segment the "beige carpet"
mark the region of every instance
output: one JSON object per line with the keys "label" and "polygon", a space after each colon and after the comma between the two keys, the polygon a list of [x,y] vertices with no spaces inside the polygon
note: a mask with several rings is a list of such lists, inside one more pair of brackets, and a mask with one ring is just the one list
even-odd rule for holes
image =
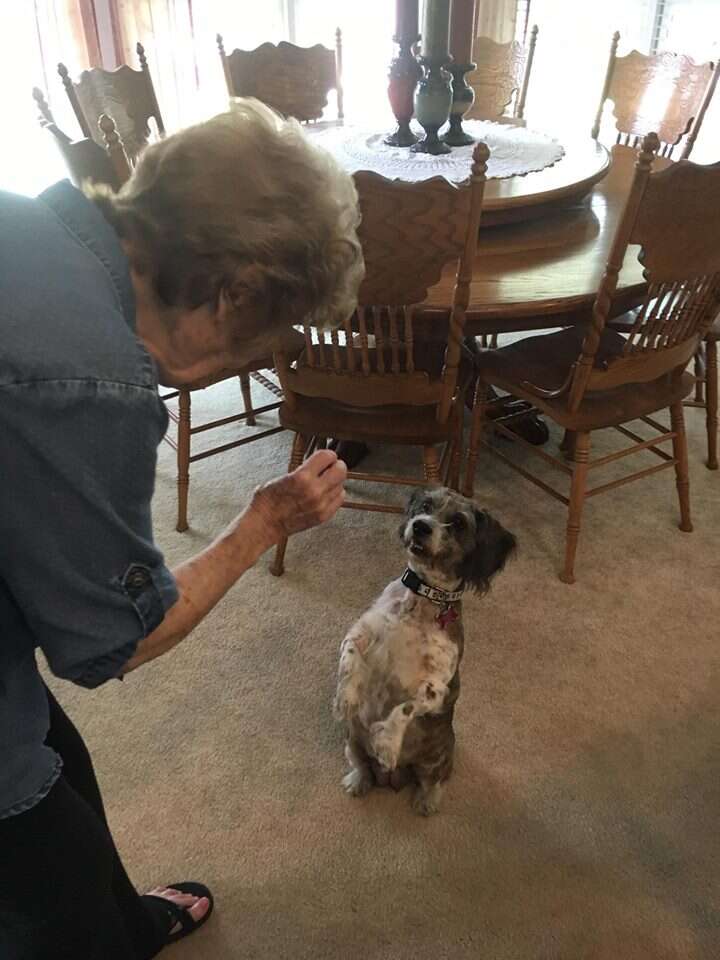
{"label": "beige carpet", "polygon": [[[375,960],[713,960],[720,955],[720,475],[704,469],[704,414],[689,410],[694,535],[679,533],[672,471],[588,502],[574,588],[557,581],[564,528],[564,509],[494,460],[481,461],[477,498],[518,535],[520,554],[486,599],[467,602],[463,689],[457,713],[458,761],[440,816],[422,821],[410,811],[408,794],[376,793],[361,801],[342,794],[342,738],[330,715],[337,650],[344,631],[402,566],[393,517],[344,511],[333,524],[291,541],[284,580],[272,579],[264,559],[177,651],[94,693],[55,683],[54,688],[91,745],[119,847],[138,887],[198,877],[214,886],[218,913],[204,931],[167,954],[198,960],[245,958]],[[256,484],[285,468],[289,439],[283,435],[192,466],[190,533],[174,533],[175,489],[172,450],[162,448],[154,512],[157,537],[173,563],[205,545],[240,508]],[[227,414],[240,395],[234,382],[209,390],[194,402],[194,415]],[[380,451],[369,466],[382,466]]]}

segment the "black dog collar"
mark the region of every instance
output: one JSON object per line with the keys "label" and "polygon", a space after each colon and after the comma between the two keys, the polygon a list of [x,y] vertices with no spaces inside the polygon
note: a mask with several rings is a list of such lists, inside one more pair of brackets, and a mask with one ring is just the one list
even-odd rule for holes
{"label": "black dog collar", "polygon": [[400,581],[409,589],[416,594],[425,598],[438,605],[446,606],[461,599],[465,589],[454,591],[448,591],[428,585],[411,569],[407,568]]}

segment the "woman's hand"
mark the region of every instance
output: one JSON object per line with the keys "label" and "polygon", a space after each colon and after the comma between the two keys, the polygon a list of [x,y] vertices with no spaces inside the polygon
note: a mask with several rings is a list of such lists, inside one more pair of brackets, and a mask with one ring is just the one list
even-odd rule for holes
{"label": "woman's hand", "polygon": [[344,501],[344,484],[347,474],[347,466],[331,450],[319,450],[293,472],[263,485],[256,490],[249,511],[261,517],[272,543],[276,543],[283,538],[325,522],[333,517]]}

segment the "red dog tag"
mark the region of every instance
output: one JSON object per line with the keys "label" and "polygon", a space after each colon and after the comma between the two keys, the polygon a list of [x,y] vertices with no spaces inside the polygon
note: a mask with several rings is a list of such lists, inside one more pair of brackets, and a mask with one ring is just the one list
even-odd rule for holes
{"label": "red dog tag", "polygon": [[436,619],[442,629],[447,629],[448,624],[456,622],[459,618],[457,610],[453,607],[450,606],[437,615]]}

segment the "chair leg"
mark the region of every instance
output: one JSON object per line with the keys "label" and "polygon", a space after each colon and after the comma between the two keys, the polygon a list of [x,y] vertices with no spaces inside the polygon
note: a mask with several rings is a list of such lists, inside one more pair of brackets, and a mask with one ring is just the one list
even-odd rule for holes
{"label": "chair leg", "polygon": [[706,409],[708,444],[708,451],[707,468],[713,470],[718,470],[718,375],[717,342],[713,340],[707,340],[705,345],[706,349]]}
{"label": "chair leg", "polygon": [[574,453],[574,466],[568,511],[564,568],[560,575],[560,580],[571,585],[575,582],[574,565],[581,524],[581,518],[585,495],[590,447],[590,433],[586,431],[579,431],[575,434]]}
{"label": "chair leg", "polygon": [[684,418],[683,401],[678,401],[670,407],[671,423],[671,429],[676,435],[673,439],[673,454],[677,462],[675,466],[676,476],[676,482],[679,500],[681,516],[680,529],[684,532],[692,532],[693,528],[690,511],[688,454]]}
{"label": "chair leg", "polygon": [[463,446],[463,425],[464,401],[458,405],[457,417],[458,419],[456,436],[452,443],[452,449],[450,455],[448,481],[448,485],[451,489],[460,491],[460,480]]}
{"label": "chair leg", "polygon": [[178,404],[179,408],[177,450],[178,479],[178,516],[176,530],[180,533],[184,533],[188,529],[187,518],[187,511],[188,495],[190,484],[190,391],[181,388],[178,393]]}
{"label": "chair leg", "polygon": [[694,355],[694,374],[696,378],[695,391],[695,402],[701,404],[705,403],[704,390],[704,377],[703,366],[702,345]]}
{"label": "chair leg", "polygon": [[435,485],[440,485],[441,481],[440,460],[436,448],[431,445],[423,447],[423,456],[424,474],[426,482]]}
{"label": "chair leg", "polygon": [[187,518],[188,506],[189,481],[191,410],[190,390],[179,388],[179,414],[177,440],[177,476],[178,498],[178,510],[176,530],[181,533],[188,529],[188,522]]}
{"label": "chair leg", "polygon": [[485,403],[487,392],[487,385],[478,377],[476,382],[467,460],[463,490],[463,494],[470,499],[474,496],[474,484],[479,448],[481,440],[485,414]]}
{"label": "chair leg", "polygon": [[[296,469],[302,464],[306,450],[308,446],[308,440],[302,434],[295,434],[292,449],[288,470],[289,473]],[[284,560],[288,539],[284,538],[277,543],[274,559],[270,567],[270,571],[273,576],[281,576],[284,572]]]}
{"label": "chair leg", "polygon": [[566,460],[573,461],[574,457],[575,434],[573,431],[565,430],[564,433],[563,438],[559,446],[559,448]]}
{"label": "chair leg", "polygon": [[239,377],[244,404],[244,410],[248,415],[246,420],[247,426],[256,426],[256,420],[253,409],[251,390],[250,378],[248,374],[242,374]]}

